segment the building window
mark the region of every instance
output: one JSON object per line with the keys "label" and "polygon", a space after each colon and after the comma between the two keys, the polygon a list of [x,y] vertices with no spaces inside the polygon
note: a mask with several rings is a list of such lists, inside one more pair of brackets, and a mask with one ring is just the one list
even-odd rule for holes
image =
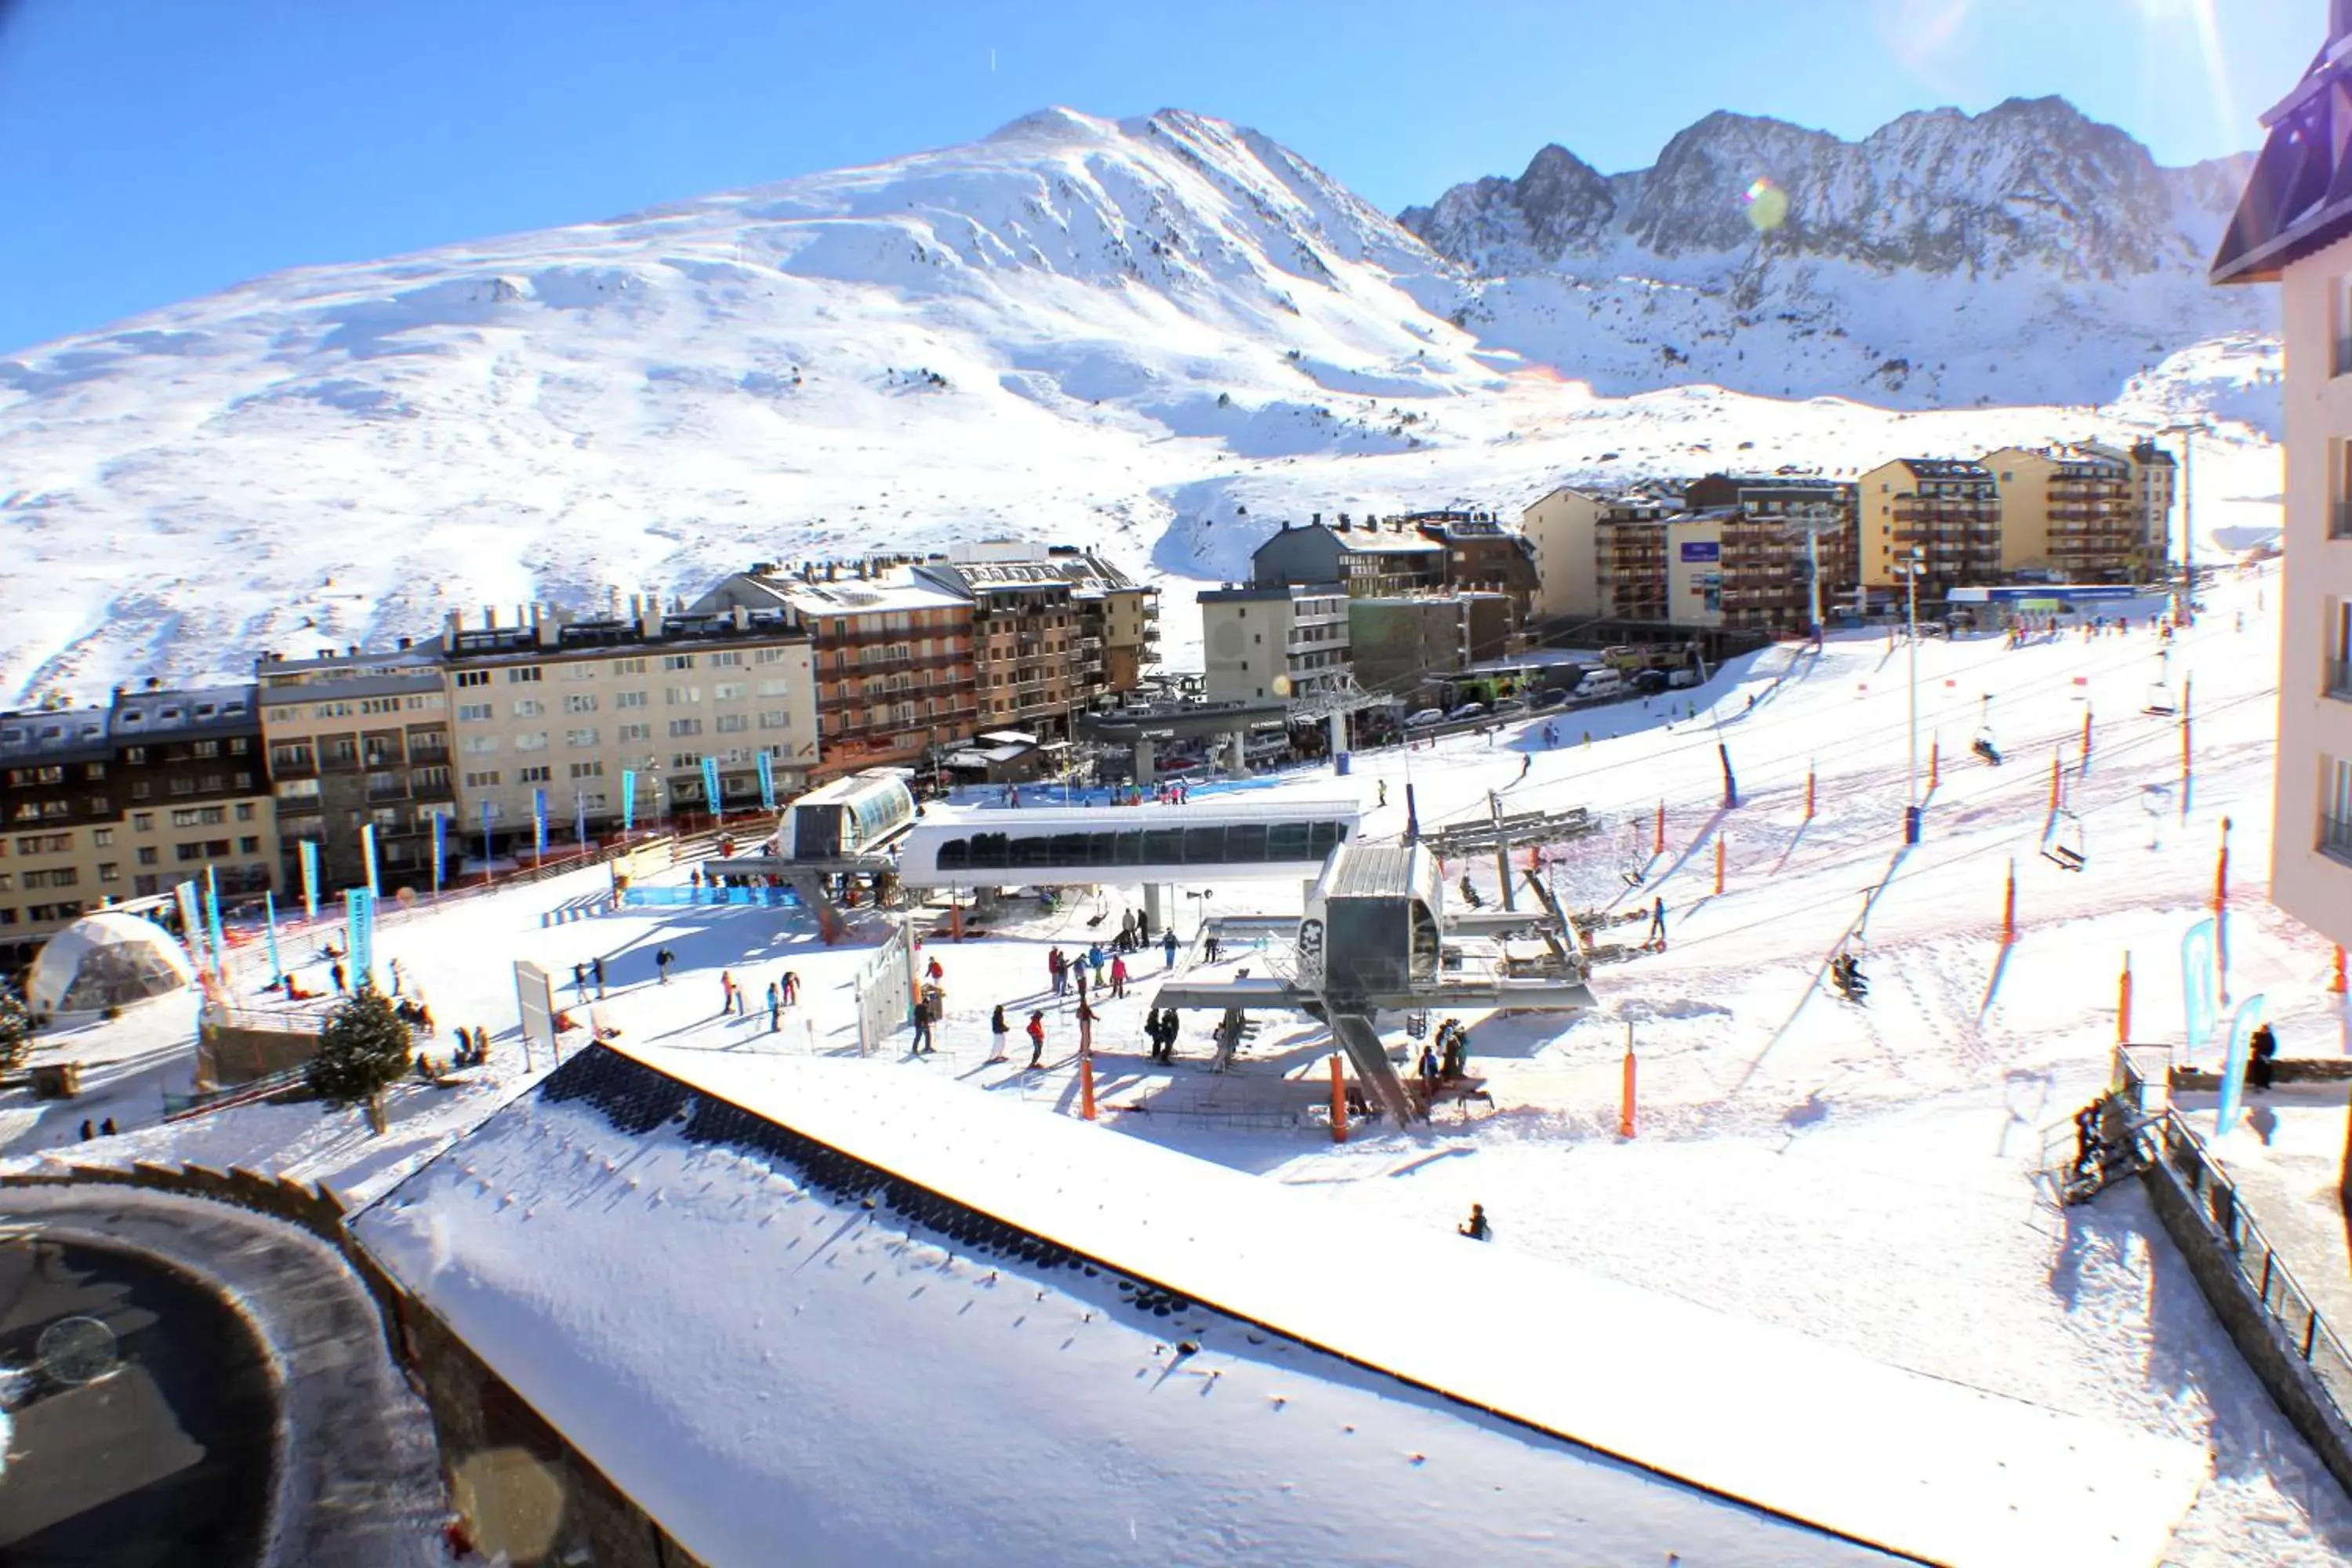
{"label": "building window", "polygon": [[712,695],[714,700],[721,702],[742,700],[747,694],[747,685],[743,681],[719,683],[714,686]]}
{"label": "building window", "polygon": [[551,772],[550,765],[524,766],[517,770],[518,784],[537,784],[550,782]]}
{"label": "building window", "polygon": [[459,671],[456,678],[456,685],[461,688],[488,686],[490,679],[490,673],[486,670]]}
{"label": "building window", "polygon": [[569,764],[569,777],[574,780],[604,776],[602,761],[576,762]]}
{"label": "building window", "polygon": [[142,833],[153,831],[155,819],[153,812],[134,812],[131,817],[131,825],[134,831]]}
{"label": "building window", "polygon": [[666,688],[666,703],[670,706],[697,705],[701,701],[701,690],[698,685]]}
{"label": "building window", "polygon": [[499,737],[492,735],[467,736],[461,740],[459,749],[462,754],[469,756],[483,756],[496,753],[499,747]]}
{"label": "building window", "polygon": [[566,735],[567,745],[573,748],[593,748],[599,744],[599,730],[593,728],[570,730]]}
{"label": "building window", "polygon": [[468,772],[464,774],[465,784],[469,789],[475,789],[497,786],[500,782],[500,773],[494,770],[484,772]]}
{"label": "building window", "polygon": [[93,847],[109,847],[114,843],[114,829],[110,827],[99,827],[92,830],[91,840]]}
{"label": "building window", "polygon": [[666,671],[681,671],[695,668],[696,656],[689,654],[663,655],[661,668]]}
{"label": "building window", "polygon": [[568,714],[578,714],[592,713],[597,710],[597,699],[593,693],[568,694],[563,700],[563,710]]}
{"label": "building window", "polygon": [[725,733],[742,732],[750,728],[749,717],[740,712],[718,715],[714,727],[717,732]]}
{"label": "building window", "polygon": [[648,693],[644,690],[633,690],[615,693],[614,707],[621,709],[637,709],[648,706]]}
{"label": "building window", "polygon": [[239,853],[248,855],[259,853],[260,842],[258,836],[246,836],[237,839]]}
{"label": "building window", "polygon": [[2323,853],[2352,862],[2352,759],[2322,757],[2323,783],[2319,847]]}
{"label": "building window", "polygon": [[671,738],[681,738],[699,735],[702,731],[701,720],[689,718],[669,721],[668,733]]}
{"label": "building window", "polygon": [[541,716],[544,713],[544,704],[538,700],[523,699],[516,700],[513,704],[513,716],[519,718],[533,718]]}
{"label": "building window", "polygon": [[136,848],[134,857],[136,863],[142,866],[152,866],[158,863],[158,848],[152,846],[142,846]]}
{"label": "building window", "polygon": [[529,752],[547,749],[550,741],[546,731],[520,734],[514,738],[515,749],[519,752]]}
{"label": "building window", "polygon": [[650,740],[652,732],[649,724],[625,724],[618,727],[616,737],[619,743],[625,744]]}
{"label": "building window", "polygon": [[512,667],[506,671],[508,682],[511,684],[538,683],[541,679],[541,669],[537,666]]}
{"label": "building window", "polygon": [[254,820],[255,807],[250,802],[241,802],[235,805],[234,810],[235,819],[241,822]]}
{"label": "building window", "polygon": [[709,664],[714,667],[740,667],[744,662],[742,653],[739,650],[726,650],[716,652],[709,656]]}
{"label": "building window", "polygon": [[646,661],[643,657],[615,659],[611,666],[615,675],[630,674],[640,675],[646,672]]}
{"label": "building window", "polygon": [[457,710],[457,717],[459,721],[485,721],[491,719],[493,712],[492,703],[460,703]]}

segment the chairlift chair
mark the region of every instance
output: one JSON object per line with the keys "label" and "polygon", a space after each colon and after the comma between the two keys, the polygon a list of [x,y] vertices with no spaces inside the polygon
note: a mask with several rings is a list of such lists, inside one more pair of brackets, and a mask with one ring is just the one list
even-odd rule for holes
{"label": "chairlift chair", "polygon": [[2147,715],[2166,718],[2176,716],[2179,710],[2176,696],[2168,682],[2159,680],[2151,684],[2143,710]]}
{"label": "chairlift chair", "polygon": [[1991,731],[1989,727],[1980,729],[1976,735],[1971,747],[1972,752],[1990,764],[1997,766],[2002,763],[2002,757],[1995,742]]}
{"label": "chairlift chair", "polygon": [[2083,826],[2079,816],[2070,808],[2062,808],[2054,819],[2041,848],[2042,855],[2063,869],[2078,872],[2085,868],[2086,858]]}

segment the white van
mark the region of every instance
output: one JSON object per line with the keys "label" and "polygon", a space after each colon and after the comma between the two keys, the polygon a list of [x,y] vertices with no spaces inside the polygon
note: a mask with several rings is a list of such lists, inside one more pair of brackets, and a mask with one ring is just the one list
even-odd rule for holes
{"label": "white van", "polygon": [[1572,693],[1578,701],[1622,695],[1624,689],[1624,679],[1615,668],[1602,667],[1589,670]]}

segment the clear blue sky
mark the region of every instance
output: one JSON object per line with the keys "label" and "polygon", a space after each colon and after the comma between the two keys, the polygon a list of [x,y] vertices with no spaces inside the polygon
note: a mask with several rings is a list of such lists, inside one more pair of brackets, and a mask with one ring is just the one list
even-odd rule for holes
{"label": "clear blue sky", "polygon": [[1978,111],[2008,96],[2062,93],[2178,163],[2258,144],[2255,115],[2290,88],[2320,43],[2326,0],[1100,0],[908,4],[895,0],[0,0],[0,352],[30,345],[289,266],[384,255],[469,237],[610,216],[663,201],[970,140],[1048,103],[1115,117],[1180,106],[1237,120],[1271,133],[1391,212],[1484,173],[1515,174],[1549,140],[1610,171],[1645,165],[1674,132],[1715,108],[1772,114],[1855,138],[1904,110],[1950,102]]}

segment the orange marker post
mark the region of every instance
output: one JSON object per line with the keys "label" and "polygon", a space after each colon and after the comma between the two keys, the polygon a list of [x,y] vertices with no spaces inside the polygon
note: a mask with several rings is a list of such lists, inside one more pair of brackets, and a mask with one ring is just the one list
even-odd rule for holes
{"label": "orange marker post", "polygon": [[2333,974],[2327,990],[2334,994],[2342,995],[2347,994],[2346,949],[2339,945],[2334,948]]}
{"label": "orange marker post", "polygon": [[1627,1045],[1623,1059],[1620,1128],[1621,1137],[1631,1139],[1636,1134],[1637,1066],[1633,1046],[1633,1031],[1630,1023],[1627,1028]]}
{"label": "orange marker post", "polygon": [[1927,786],[1928,790],[1931,794],[1937,786],[1939,780],[1939,738],[1931,738]]}
{"label": "orange marker post", "polygon": [[2129,1044],[2131,1037],[2133,980],[2129,954],[2126,951],[2119,982],[2117,1038],[2118,1045]]}
{"label": "orange marker post", "polygon": [[2063,751],[2053,753],[2050,784],[2049,810],[2053,813],[2059,810],[2062,795]]}
{"label": "orange marker post", "polygon": [[1081,1053],[1080,1063],[1081,1110],[1082,1119],[1091,1122],[1097,1119],[1096,1089],[1093,1060],[1090,1053]]}
{"label": "orange marker post", "polygon": [[2228,1003],[2228,952],[2226,918],[2229,852],[2228,837],[2231,825],[2231,817],[2223,816],[2221,826],[2221,837],[2212,901],[2216,940],[2216,963],[2220,1001]]}
{"label": "orange marker post", "polygon": [[1723,894],[1725,884],[1727,846],[1725,838],[1718,835],[1716,843],[1714,891],[1718,895]]}
{"label": "orange marker post", "polygon": [[2015,862],[2012,858],[2009,863],[2005,892],[2002,928],[2002,944],[2006,946],[2014,942],[2016,931],[2016,889]]}
{"label": "orange marker post", "polygon": [[1343,1061],[1339,1054],[1334,1053],[1329,1059],[1331,1088],[1331,1123],[1333,1142],[1342,1144],[1347,1142],[1349,1130]]}
{"label": "orange marker post", "polygon": [[1816,787],[1816,770],[1814,764],[1809,762],[1805,803],[1805,821],[1810,822],[1815,816]]}
{"label": "orange marker post", "polygon": [[1665,807],[1661,801],[1656,812],[1654,849],[1655,853],[1664,854],[1665,847]]}
{"label": "orange marker post", "polygon": [[2083,756],[2083,768],[2086,771],[2091,759],[2093,743],[2093,713],[2086,703],[2082,736]]}

